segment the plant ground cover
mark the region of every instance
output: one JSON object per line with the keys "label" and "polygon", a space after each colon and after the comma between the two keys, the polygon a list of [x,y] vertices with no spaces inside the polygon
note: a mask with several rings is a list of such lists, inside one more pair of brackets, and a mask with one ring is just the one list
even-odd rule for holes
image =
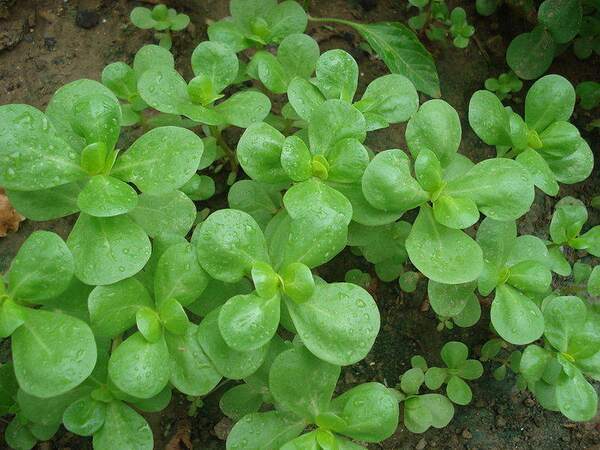
{"label": "plant ground cover", "polygon": [[[116,8],[90,6],[105,22],[88,31],[75,27],[76,8],[64,3],[47,2],[38,6],[32,30],[16,48],[0,53],[2,103],[25,102],[42,108],[56,88],[71,80],[84,77],[97,78],[103,65],[118,59],[128,59],[142,44],[150,41],[150,36],[125,26],[132,4],[123,2]],[[483,378],[473,383],[475,402],[467,408],[459,408],[450,426],[441,431],[430,431],[421,436],[410,434],[401,426],[394,436],[376,448],[450,447],[455,448],[501,448],[511,446],[522,448],[585,448],[598,443],[598,431],[593,424],[573,424],[560,415],[541,410],[528,395],[511,391],[511,383],[494,381],[487,370]],[[436,319],[424,301],[426,290],[422,282],[414,294],[400,293],[395,285],[379,283],[371,288],[382,315],[381,332],[370,355],[358,365],[345,368],[337,392],[342,392],[359,383],[374,380],[395,384],[402,373],[410,367],[410,356],[420,353],[433,363],[439,363],[439,348],[450,339],[466,342],[477,354],[479,345],[491,337],[485,319],[472,329],[435,332]],[[490,19],[477,18],[475,24],[481,48],[472,43],[466,51],[429,45],[438,66],[444,99],[456,108],[461,118],[464,132],[462,150],[475,161],[492,156],[492,149],[482,145],[467,124],[468,99],[473,92],[481,87],[486,78],[503,70],[503,52],[496,51],[498,46],[506,45],[514,34],[527,27],[525,22],[496,22],[497,17]],[[149,415],[157,448],[162,448],[175,436],[184,436],[189,428],[195,448],[223,448],[223,443],[217,438],[228,428],[214,400],[209,399],[194,419],[187,417],[187,404],[183,398],[176,398],[168,409],[159,415]],[[323,51],[332,48],[345,48],[357,59],[361,71],[358,93],[362,92],[370,80],[387,72],[385,66],[357,47],[358,39],[350,30],[324,28],[322,24],[310,24],[307,32],[316,38]],[[342,17],[366,22],[386,20],[406,20],[405,11],[395,2],[363,3],[315,1],[310,9],[313,15]],[[189,61],[189,55],[204,32],[203,25],[206,18],[217,19],[227,14],[227,2],[208,2],[204,10],[186,9],[185,1],[180,3],[197,26],[192,35],[185,34],[175,45],[179,62]],[[66,237],[73,223],[68,219],[50,224],[26,222],[18,233],[0,241],[1,269],[5,269],[25,237],[35,229],[51,229]],[[539,193],[531,212],[519,222],[520,233],[534,235],[547,228],[553,209],[553,201]],[[549,72],[562,74],[574,83],[593,78],[594,63],[582,63],[566,53],[554,62]],[[357,267],[366,271],[373,270],[346,250],[320,272],[328,281],[342,280],[346,270]],[[370,134],[368,145],[375,149],[404,148],[404,124]],[[596,192],[598,172],[583,183],[561,187],[561,195],[573,195],[588,204]],[[22,1],[10,20],[27,20],[34,6]],[[77,448],[87,445],[72,436],[59,434],[55,439],[62,445]],[[578,109],[573,122],[582,130],[589,121],[587,114]],[[598,147],[597,134],[583,132],[595,151]],[[224,207],[223,195],[211,199],[209,206]],[[590,209],[590,225],[598,224],[598,211]],[[11,73],[10,66],[27,64],[20,73]],[[23,73],[43,72],[43,76],[22,78]],[[96,51],[90,52],[86,42],[92,42]],[[224,188],[224,180],[217,180],[217,187]],[[475,17],[470,6],[465,4],[465,8]],[[232,134],[226,137],[234,141],[238,138]],[[48,45],[54,38],[55,46]]]}

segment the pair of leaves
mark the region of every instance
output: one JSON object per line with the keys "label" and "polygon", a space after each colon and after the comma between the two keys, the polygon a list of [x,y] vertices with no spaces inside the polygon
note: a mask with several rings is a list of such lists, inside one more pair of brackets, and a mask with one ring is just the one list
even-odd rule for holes
{"label": "pair of leaves", "polygon": [[443,318],[451,318],[455,324],[461,327],[469,327],[477,323],[481,316],[481,308],[478,297],[473,292],[477,283],[473,282],[458,284],[443,284],[429,279],[428,286],[428,296],[431,307],[436,313]]}

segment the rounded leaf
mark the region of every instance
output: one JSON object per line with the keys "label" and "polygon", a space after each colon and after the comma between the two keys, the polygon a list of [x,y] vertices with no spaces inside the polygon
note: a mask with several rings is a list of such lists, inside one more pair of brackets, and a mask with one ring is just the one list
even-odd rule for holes
{"label": "rounded leaf", "polygon": [[568,121],[573,112],[576,98],[575,90],[572,84],[566,79],[559,75],[552,74],[542,77],[533,84],[527,93],[525,101],[525,121],[529,127],[539,132],[543,131],[551,124],[558,121]]}
{"label": "rounded leaf", "polygon": [[226,87],[233,83],[237,76],[239,65],[237,56],[234,51],[227,46],[218,42],[204,41],[197,46],[194,50],[191,57],[191,63],[193,71],[196,76],[203,75],[209,79],[215,93],[219,93]]}
{"label": "rounded leaf", "polygon": [[284,170],[280,161],[282,149],[285,138],[279,131],[265,123],[258,123],[247,128],[239,140],[236,152],[241,166],[250,177],[255,180],[268,183],[280,183],[289,180],[288,176]]}
{"label": "rounded leaf", "polygon": [[123,402],[119,401],[113,401],[107,405],[105,421],[103,427],[93,435],[93,445],[95,450],[110,450],[118,448],[137,450],[152,450],[154,446],[152,431],[144,418]]}
{"label": "rounded leaf", "polygon": [[491,322],[495,329],[501,337],[512,344],[521,345],[527,344],[532,342],[539,338],[544,332],[544,318],[541,312],[535,303],[531,299],[510,286],[505,285],[501,285],[496,288],[496,294],[491,306]]}
{"label": "rounded leaf", "polygon": [[63,421],[65,428],[71,432],[81,436],[90,436],[97,432],[104,424],[106,411],[106,405],[90,397],[85,397],[73,403],[66,409],[63,415]]}
{"label": "rounded leaf", "polygon": [[92,216],[101,217],[106,217],[115,216],[126,213],[137,206],[138,198],[136,191],[129,185],[113,177],[101,175],[93,176],[79,194],[77,198],[77,205],[81,211]]}
{"label": "rounded leaf", "polygon": [[128,214],[150,237],[155,238],[162,234],[166,234],[184,236],[189,232],[195,222],[197,213],[196,208],[192,200],[182,192],[177,190],[173,190],[162,194],[153,194],[143,193],[139,196],[137,206]]}
{"label": "rounded leaf", "polygon": [[541,25],[537,25],[531,32],[521,34],[512,40],[506,52],[506,60],[508,65],[521,79],[528,80],[536,79],[548,70],[554,58],[556,45],[550,33]]}

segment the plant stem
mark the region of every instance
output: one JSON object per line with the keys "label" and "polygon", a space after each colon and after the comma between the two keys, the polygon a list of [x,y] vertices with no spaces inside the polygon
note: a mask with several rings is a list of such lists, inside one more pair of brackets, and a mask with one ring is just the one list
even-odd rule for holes
{"label": "plant stem", "polygon": [[361,25],[354,22],[343,19],[331,18],[323,18],[313,17],[309,15],[308,14],[308,19],[315,22],[332,22],[350,26],[354,27],[358,25]]}
{"label": "plant stem", "polygon": [[213,136],[216,140],[218,145],[222,148],[226,156],[229,161],[232,173],[237,175],[238,171],[238,165],[237,158],[235,153],[227,143],[223,137],[222,133],[219,127],[215,126],[211,126],[210,129]]}
{"label": "plant stem", "polygon": [[112,354],[122,342],[123,338],[122,334],[120,334],[114,338],[112,342],[111,351]]}

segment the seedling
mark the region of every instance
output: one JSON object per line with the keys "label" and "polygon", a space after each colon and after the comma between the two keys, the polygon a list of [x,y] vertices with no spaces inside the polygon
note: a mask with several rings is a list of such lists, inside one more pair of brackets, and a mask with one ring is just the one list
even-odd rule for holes
{"label": "seedling", "polygon": [[583,109],[587,110],[591,110],[597,107],[600,103],[600,83],[595,82],[591,81],[580,82],[576,87],[576,93],[580,100],[580,105]]}
{"label": "seedling", "polygon": [[473,94],[469,106],[469,122],[474,131],[486,144],[496,146],[498,158],[515,158],[530,174],[536,186],[547,194],[553,196],[558,193],[559,183],[570,184],[580,182],[589,176],[593,167],[593,156],[592,151],[575,126],[568,122],[575,106],[575,90],[569,81],[558,75],[547,75],[535,82],[526,94],[524,119],[518,114],[503,106],[499,99],[489,91],[478,91]]}
{"label": "seedling", "polygon": [[490,91],[495,93],[501,101],[506,98],[511,98],[513,93],[519,92],[522,89],[523,85],[522,81],[512,72],[499,74],[498,78],[488,78],[485,82],[485,88]]}
{"label": "seedling", "polygon": [[433,41],[443,41],[449,34],[452,39],[453,45],[458,48],[466,48],[469,43],[469,38],[473,35],[475,31],[474,27],[468,24],[465,11],[462,7],[457,7],[450,11],[444,0],[409,0],[410,5],[418,8],[419,14],[410,18],[408,22],[409,26],[414,30],[424,30],[428,38]]}
{"label": "seedling", "polygon": [[155,30],[154,38],[159,41],[159,45],[169,51],[172,46],[172,41],[171,32],[184,30],[190,24],[190,18],[186,14],[178,13],[174,8],[169,8],[163,4],[158,4],[151,9],[143,7],[135,7],[130,14],[130,21],[137,27],[143,29],[151,29]]}

